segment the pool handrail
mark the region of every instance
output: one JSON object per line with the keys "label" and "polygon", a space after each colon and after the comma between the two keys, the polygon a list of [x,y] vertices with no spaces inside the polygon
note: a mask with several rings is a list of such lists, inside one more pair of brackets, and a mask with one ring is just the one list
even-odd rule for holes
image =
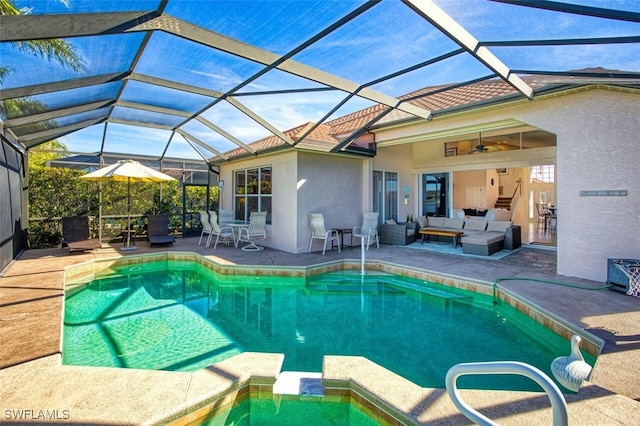
{"label": "pool handrail", "polygon": [[445,380],[447,392],[452,401],[462,414],[472,421],[480,425],[499,425],[490,419],[472,408],[463,401],[458,392],[457,385],[457,379],[461,376],[479,374],[485,375],[492,374],[510,374],[521,375],[530,378],[540,385],[549,397],[552,408],[554,426],[568,426],[567,405],[562,393],[556,384],[543,372],[535,367],[525,363],[514,361],[497,361],[492,362],[462,363],[455,365],[448,370]]}

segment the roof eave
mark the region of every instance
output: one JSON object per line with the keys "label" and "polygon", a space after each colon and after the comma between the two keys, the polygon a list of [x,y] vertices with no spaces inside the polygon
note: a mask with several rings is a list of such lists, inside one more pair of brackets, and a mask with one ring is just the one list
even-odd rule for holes
{"label": "roof eave", "polygon": [[[433,111],[433,119],[440,118],[456,114],[465,113],[489,107],[494,107],[498,105],[519,102],[527,102],[535,100],[550,94],[561,95],[565,92],[573,91],[580,88],[585,89],[589,87],[624,87],[634,89],[640,89],[640,87],[633,85],[614,85],[592,84],[560,84],[558,85],[551,85],[536,89],[534,98],[530,100],[522,97],[520,93],[515,93],[489,99],[456,106]],[[372,126],[369,130],[374,133],[380,130],[387,129],[391,127],[401,126],[426,121],[417,117],[406,117],[392,122],[388,122]]]}

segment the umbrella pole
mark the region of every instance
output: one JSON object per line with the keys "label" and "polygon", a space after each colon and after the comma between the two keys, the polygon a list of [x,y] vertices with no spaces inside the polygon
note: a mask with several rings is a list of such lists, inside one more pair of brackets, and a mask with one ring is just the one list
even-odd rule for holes
{"label": "umbrella pole", "polygon": [[126,233],[127,235],[126,246],[121,249],[126,251],[133,250],[137,250],[137,247],[132,247],[130,244],[131,233],[130,214],[131,203],[130,186],[130,177],[128,177],[127,180],[127,226]]}
{"label": "umbrella pole", "polygon": [[102,182],[99,182],[99,210],[98,208],[99,226],[98,237],[100,242],[102,242],[102,238],[103,226],[102,221],[103,223],[102,210]]}
{"label": "umbrella pole", "polygon": [[130,209],[131,205],[130,186],[130,176],[127,181],[128,183],[127,191],[128,193],[128,198],[127,202],[128,212],[127,233],[127,247],[130,247]]}

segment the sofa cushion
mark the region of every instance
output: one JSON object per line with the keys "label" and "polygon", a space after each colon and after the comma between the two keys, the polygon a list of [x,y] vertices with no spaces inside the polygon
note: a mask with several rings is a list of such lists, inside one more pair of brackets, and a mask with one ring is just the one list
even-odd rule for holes
{"label": "sofa cushion", "polygon": [[396,221],[392,219],[389,219],[385,221],[385,224],[392,225],[397,225],[397,222]]}
{"label": "sofa cushion", "polygon": [[444,217],[428,217],[428,226],[431,227],[442,227],[444,223]]}
{"label": "sofa cushion", "polygon": [[420,228],[424,228],[428,226],[429,224],[429,223],[426,216],[421,216],[417,218],[418,224]]}
{"label": "sofa cushion", "polygon": [[465,214],[463,209],[453,209],[452,216],[454,218],[460,219],[464,219],[465,218]]}
{"label": "sofa cushion", "polygon": [[485,245],[489,245],[494,243],[499,242],[504,240],[504,234],[499,232],[483,232],[481,233],[474,233],[471,235],[466,235],[461,238],[461,242],[463,246],[466,244]]}
{"label": "sofa cushion", "polygon": [[487,221],[485,220],[469,220],[465,221],[464,226],[465,231],[468,230],[476,230],[483,231],[486,229],[487,225]]}
{"label": "sofa cushion", "polygon": [[503,233],[512,225],[512,221],[490,221],[489,223],[488,221],[487,231],[503,232]]}
{"label": "sofa cushion", "polygon": [[444,218],[443,227],[446,228],[458,229],[462,229],[464,225],[464,220],[462,219]]}

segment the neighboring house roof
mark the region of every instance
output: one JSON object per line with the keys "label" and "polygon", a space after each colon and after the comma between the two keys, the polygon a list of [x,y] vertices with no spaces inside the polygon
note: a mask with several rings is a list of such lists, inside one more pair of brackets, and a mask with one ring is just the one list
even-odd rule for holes
{"label": "neighboring house roof", "polygon": [[[458,87],[450,85],[426,87],[397,98],[433,112],[433,117],[456,111],[476,108],[490,104],[495,104],[515,99],[522,99],[522,95],[502,79],[495,78]],[[317,123],[309,122],[283,132],[296,143],[295,147],[328,152],[338,145],[345,137],[366,126],[389,107],[378,104],[326,122],[314,128],[301,142],[299,138]],[[540,76],[529,76],[522,79],[538,93],[548,91],[558,91],[587,84],[578,80],[561,82],[559,78]],[[270,136],[248,144],[257,152],[268,150],[285,149],[291,146],[277,136]],[[370,126],[378,128],[405,120],[413,120],[417,118],[405,112],[395,110]],[[224,154],[231,160],[250,155],[243,148],[238,148]],[[597,72],[615,74],[621,72],[596,68],[597,69],[580,70],[580,72]],[[213,158],[211,163],[221,163],[220,158]]]}

